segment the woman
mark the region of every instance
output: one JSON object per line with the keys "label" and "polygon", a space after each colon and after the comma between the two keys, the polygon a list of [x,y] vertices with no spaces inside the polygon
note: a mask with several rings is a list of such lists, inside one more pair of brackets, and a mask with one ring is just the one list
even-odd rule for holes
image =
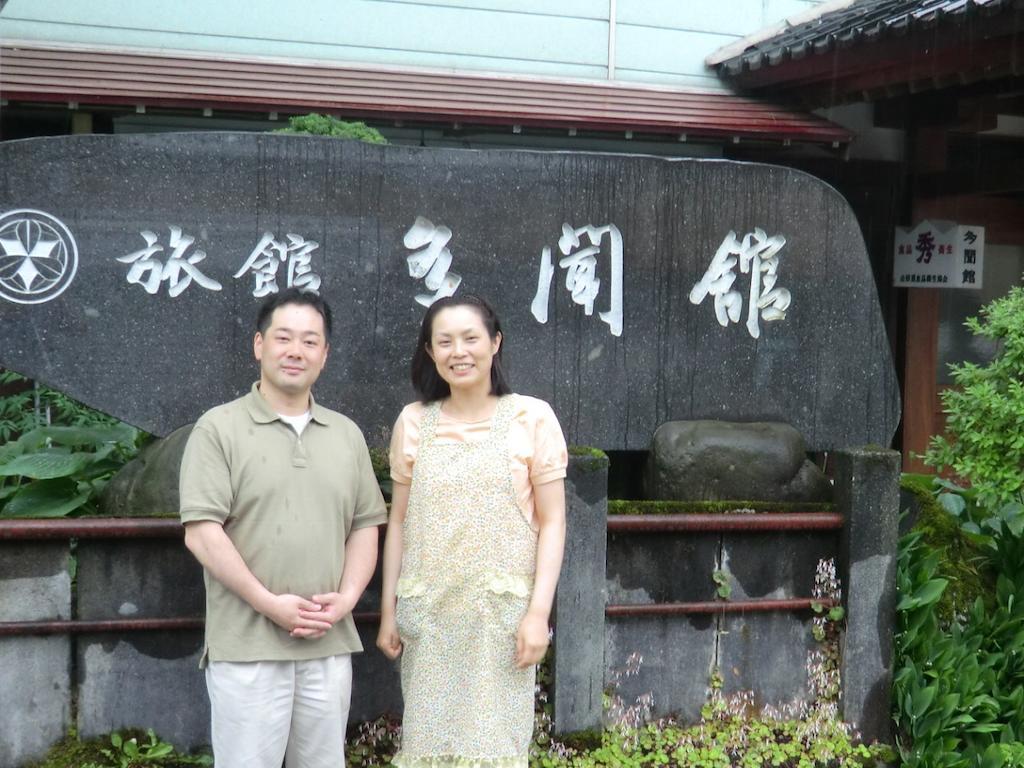
{"label": "woman", "polygon": [[406,406],[397,420],[391,442],[392,503],[384,552],[381,622],[377,645],[392,660],[400,655],[404,703],[402,747],[394,762],[399,767],[526,768],[532,731],[535,666],[548,648],[548,621],[562,559],[565,534],[564,481],[567,456],[564,438],[551,408],[539,399],[512,394],[501,369],[502,331],[492,308],[479,297],[465,295],[440,299],[426,312],[412,362],[412,381],[421,400]]}

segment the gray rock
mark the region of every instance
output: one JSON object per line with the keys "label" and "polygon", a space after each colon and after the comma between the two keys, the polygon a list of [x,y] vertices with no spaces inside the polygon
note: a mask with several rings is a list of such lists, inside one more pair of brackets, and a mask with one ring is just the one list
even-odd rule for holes
{"label": "gray rock", "polygon": [[[679,419],[782,421],[798,428],[812,450],[890,441],[900,417],[898,385],[863,236],[850,206],[833,188],[798,170],[748,163],[565,152],[477,151],[375,145],[317,137],[246,133],[58,136],[0,143],[0,236],[25,248],[66,235],[58,254],[78,252],[77,270],[41,278],[30,268],[0,276],[0,363],[161,437],[248,389],[258,372],[252,358],[255,276],[244,267],[266,234],[283,244],[290,233],[317,244],[308,266],[336,313],[331,355],[315,391],[320,402],[350,415],[376,445],[412,394],[407,379],[408,360],[424,309],[414,299],[426,291],[423,280],[410,277],[405,236],[419,216],[450,229],[451,270],[463,278],[458,290],[492,298],[505,327],[505,365],[516,390],[550,401],[572,443],[612,450],[644,450],[658,424]],[[772,323],[749,313],[751,274],[736,267],[733,289],[744,304],[736,322],[716,320],[716,297],[700,290],[716,252],[732,232],[740,241],[757,230],[786,239],[778,255],[777,288],[792,295],[784,318]],[[579,249],[592,244],[585,226],[615,225],[622,238],[622,329],[618,337],[601,317],[612,308],[611,234],[595,234],[597,294],[590,310],[573,302],[559,244],[565,225],[579,232]],[[545,247],[554,256],[545,323],[532,312]],[[291,264],[278,264],[277,287],[285,286]],[[745,254],[765,252],[749,242]]]}
{"label": "gray rock", "polygon": [[648,498],[662,500],[754,500],[788,502],[826,501],[831,497],[830,484],[821,471],[807,459],[804,442],[799,432],[787,424],[772,422],[738,423],[706,420],[669,422],[660,426],[655,433],[648,462],[646,492]]}
{"label": "gray rock", "polygon": [[155,440],[141,450],[137,457],[124,466],[110,481],[101,496],[100,507],[102,514],[114,517],[136,517],[177,515],[179,510],[179,498],[178,483],[182,454],[193,425],[189,424],[177,429],[165,438]]}

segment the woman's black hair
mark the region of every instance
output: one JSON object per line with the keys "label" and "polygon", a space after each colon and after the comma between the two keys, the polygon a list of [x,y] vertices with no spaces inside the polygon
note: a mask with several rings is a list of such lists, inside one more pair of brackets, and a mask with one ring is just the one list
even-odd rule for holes
{"label": "woman's black hair", "polygon": [[502,334],[502,343],[493,357],[490,374],[492,395],[504,395],[512,392],[505,378],[502,366],[502,353],[504,345],[504,334],[497,316],[489,303],[481,297],[471,294],[440,298],[430,306],[424,316],[411,364],[411,380],[416,393],[423,402],[430,403],[450,396],[450,387],[439,375],[434,362],[427,351],[431,343],[433,320],[440,311],[448,307],[466,306],[475,310],[480,316],[491,340]]}

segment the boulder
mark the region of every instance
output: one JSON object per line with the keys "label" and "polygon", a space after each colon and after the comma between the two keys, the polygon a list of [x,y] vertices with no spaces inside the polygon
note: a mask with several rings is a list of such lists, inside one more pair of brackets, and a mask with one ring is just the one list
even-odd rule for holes
{"label": "boulder", "polygon": [[145,447],[110,480],[103,492],[100,501],[100,510],[102,514],[114,517],[139,517],[177,515],[179,510],[178,480],[183,452],[193,425],[189,424],[175,430],[165,438],[155,440]]}
{"label": "boulder", "polygon": [[804,441],[799,432],[788,424],[775,422],[736,423],[710,420],[666,422],[655,431],[649,456],[645,481],[646,494],[649,499],[690,501],[713,500],[737,500],[799,502],[827,501],[831,499],[831,485],[819,468],[806,457]]}

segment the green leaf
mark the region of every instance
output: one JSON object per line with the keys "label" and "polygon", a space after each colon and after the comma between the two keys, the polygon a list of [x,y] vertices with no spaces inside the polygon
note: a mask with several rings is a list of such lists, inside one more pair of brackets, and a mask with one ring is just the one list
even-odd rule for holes
{"label": "green leaf", "polygon": [[94,455],[89,453],[60,454],[56,453],[33,453],[19,456],[4,465],[0,465],[0,476],[23,476],[35,479],[48,479],[69,476],[81,471],[92,461]]}
{"label": "green leaf", "polygon": [[931,686],[919,689],[913,693],[911,702],[910,713],[913,718],[918,718],[924,715],[932,703],[938,691],[937,686]]}
{"label": "green leaf", "polygon": [[928,581],[914,593],[914,599],[918,601],[921,606],[928,605],[938,601],[948,584],[948,580],[943,578],[936,578]]}
{"label": "green leaf", "polygon": [[956,493],[950,493],[944,492],[939,494],[938,499],[941,506],[948,512],[955,517],[960,517],[966,507],[966,503],[963,497]]}
{"label": "green leaf", "polygon": [[12,518],[50,518],[66,516],[86,503],[91,495],[88,491],[79,493],[77,482],[66,478],[55,478],[32,482],[22,487],[0,510],[0,516]]}

